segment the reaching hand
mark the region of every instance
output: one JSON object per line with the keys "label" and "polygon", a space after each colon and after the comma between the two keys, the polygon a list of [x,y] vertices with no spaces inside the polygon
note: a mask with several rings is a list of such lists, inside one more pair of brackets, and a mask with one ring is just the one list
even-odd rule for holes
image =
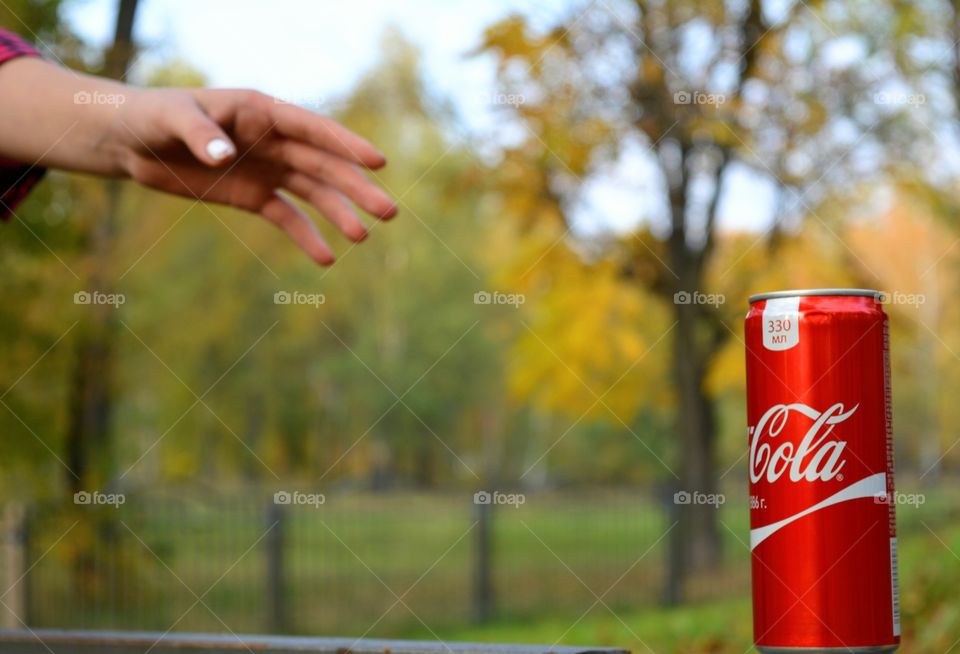
{"label": "reaching hand", "polygon": [[310,218],[278,190],[287,190],[311,204],[352,241],[365,239],[368,231],[352,207],[351,202],[378,219],[390,219],[397,211],[390,198],[363,173],[386,165],[384,156],[365,140],[334,121],[254,91],[207,89],[152,89],[133,93],[117,108],[106,137],[123,173],[146,186],[170,193],[237,207],[260,215],[283,230],[305,253],[322,265],[333,263],[334,255]]}
{"label": "reaching hand", "polygon": [[129,177],[155,189],[200,200],[226,204],[259,214],[288,234],[293,241],[319,264],[331,264],[335,256],[310,219],[279,190],[289,191],[312,205],[353,241],[362,240],[368,232],[353,208],[353,204],[379,219],[390,219],[397,209],[389,197],[363,171],[383,167],[386,159],[372,145],[336,122],[254,91],[206,89],[141,89],[64,69],[36,57],[21,57],[0,65],[0,156],[21,162],[115,177]]}

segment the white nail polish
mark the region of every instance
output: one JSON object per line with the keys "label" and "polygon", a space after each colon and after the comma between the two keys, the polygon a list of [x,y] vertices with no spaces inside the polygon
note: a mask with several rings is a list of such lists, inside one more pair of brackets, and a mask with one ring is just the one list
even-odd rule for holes
{"label": "white nail polish", "polygon": [[233,154],[234,152],[234,147],[224,139],[216,138],[207,143],[206,150],[209,156],[215,160],[219,161]]}

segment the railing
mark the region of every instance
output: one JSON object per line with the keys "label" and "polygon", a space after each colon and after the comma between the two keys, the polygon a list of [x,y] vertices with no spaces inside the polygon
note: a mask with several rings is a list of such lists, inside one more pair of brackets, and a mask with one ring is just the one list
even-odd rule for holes
{"label": "railing", "polygon": [[[370,637],[425,636],[424,625],[441,634],[456,634],[472,622],[508,620],[514,623],[553,618],[575,619],[603,593],[604,603],[632,613],[651,609],[663,596],[674,543],[677,504],[663,501],[641,488],[531,492],[519,508],[474,502],[468,491],[394,494],[330,493],[321,506],[280,505],[257,493],[221,497],[130,494],[119,508],[37,502],[30,510],[0,504],[0,628],[162,631],[173,625],[181,632],[247,631],[278,634],[354,633]],[[746,498],[731,494],[719,509],[725,539],[722,564],[714,569],[686,573],[685,597],[695,601],[749,597],[749,558]],[[960,519],[960,480],[944,479],[923,492],[923,503],[898,506],[898,531],[902,545],[931,537],[930,530]],[[901,475],[900,490],[920,488],[917,481]]]}
{"label": "railing", "polygon": [[465,643],[434,641],[406,641],[363,639],[240,635],[186,634],[150,632],[38,630],[0,630],[0,653],[21,654],[87,654],[103,652],[109,654],[141,654],[148,651],[152,654],[182,654],[190,652],[202,652],[206,654],[235,654],[246,651],[256,654],[630,654],[625,650],[613,648]]}
{"label": "railing", "polygon": [[[0,628],[163,630],[178,620],[177,631],[220,631],[221,621],[234,629],[276,634],[355,633],[375,638],[400,633],[419,634],[420,619],[438,630],[505,617],[528,619],[543,615],[579,615],[602,589],[606,603],[630,607],[655,605],[662,594],[665,549],[670,538],[661,538],[672,521],[664,504],[640,488],[531,493],[521,508],[474,503],[472,491],[378,494],[328,492],[320,506],[276,505],[271,495],[248,493],[219,497],[128,494],[119,508],[44,502],[10,513],[0,536],[0,592],[7,591],[0,606]],[[747,589],[746,556],[731,536],[723,581],[704,580],[703,587],[714,594]],[[724,521],[742,531],[746,527],[743,503],[731,500]],[[212,612],[189,611],[197,593]],[[384,586],[399,594],[412,588],[400,605]]]}

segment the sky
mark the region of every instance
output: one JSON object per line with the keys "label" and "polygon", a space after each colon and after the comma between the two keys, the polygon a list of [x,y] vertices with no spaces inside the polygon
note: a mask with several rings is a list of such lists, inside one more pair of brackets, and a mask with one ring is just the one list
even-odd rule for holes
{"label": "sky", "polygon": [[[416,0],[405,2],[380,0],[142,0],[137,23],[137,38],[163,59],[178,57],[201,69],[213,86],[250,87],[285,98],[322,99],[345,94],[356,80],[376,64],[379,42],[385,31],[394,26],[421,47],[427,81],[442,94],[452,98],[468,125],[486,125],[494,77],[493,63],[489,57],[472,57],[467,54],[479,44],[483,28],[510,13],[520,11],[539,21],[552,22],[564,16],[574,4],[567,0]],[[79,33],[94,44],[105,44],[111,39],[117,0],[72,0],[65,15]]]}
{"label": "sky", "polygon": [[[511,13],[524,13],[536,25],[554,25],[580,4],[572,0],[286,0],[141,0],[135,36],[155,60],[181,59],[203,72],[211,86],[254,88],[310,107],[347,94],[352,84],[377,63],[379,41],[387,29],[397,28],[422,49],[425,79],[436,93],[451,100],[466,130],[482,134],[497,127],[497,119],[490,99],[495,92],[494,61],[488,56],[467,56],[480,42],[484,27]],[[588,184],[581,213],[604,217],[604,225],[619,231],[629,230],[641,214],[662,208],[647,202],[659,196],[651,191],[651,166],[637,153]],[[732,175],[728,195],[721,207],[719,224],[723,228],[763,229],[770,218],[774,201],[773,188],[757,176],[744,172]],[[117,0],[73,0],[67,7],[66,18],[85,41],[102,46],[111,40]]]}

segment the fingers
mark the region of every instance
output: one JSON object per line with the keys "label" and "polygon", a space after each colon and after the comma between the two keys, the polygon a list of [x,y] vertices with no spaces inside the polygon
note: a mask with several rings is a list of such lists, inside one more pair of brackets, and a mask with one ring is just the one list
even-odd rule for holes
{"label": "fingers", "polygon": [[215,167],[221,166],[236,157],[236,147],[220,126],[207,115],[196,101],[189,99],[176,105],[166,114],[165,119],[172,135],[183,142],[197,159],[208,166]]}
{"label": "fingers", "polygon": [[352,163],[371,169],[379,169],[387,163],[384,155],[366,140],[333,120],[320,116],[300,107],[288,103],[274,102],[270,111],[272,120],[276,123],[276,129],[283,135],[328,151]]}
{"label": "fingers", "polygon": [[348,238],[355,242],[363,241],[369,232],[349,202],[337,190],[302,173],[291,173],[285,181],[285,187],[315,207]]}
{"label": "fingers", "polygon": [[295,141],[286,141],[281,147],[281,155],[286,163],[296,171],[314,178],[340,191],[366,212],[380,219],[388,219],[396,215],[397,207],[387,194],[369,179],[355,166],[334,155]]}
{"label": "fingers", "polygon": [[263,217],[286,233],[294,243],[317,263],[321,265],[329,265],[333,263],[335,258],[329,246],[322,237],[314,224],[293,202],[276,193],[262,207],[260,212]]}
{"label": "fingers", "polygon": [[[203,89],[191,94],[187,100],[164,112],[164,121],[170,134],[185,144],[207,172],[214,173],[213,168],[233,163],[224,179],[215,181],[213,190],[198,197],[256,211],[281,229],[318,264],[327,265],[334,261],[333,252],[308,216],[285,196],[268,189],[279,187],[288,189],[314,206],[347,237],[356,242],[365,239],[368,232],[351,203],[378,218],[390,219],[398,210],[389,196],[367,177],[363,169],[380,169],[386,162],[385,157],[366,140],[332,120],[253,91]],[[237,140],[233,142],[220,126],[224,125]]]}

